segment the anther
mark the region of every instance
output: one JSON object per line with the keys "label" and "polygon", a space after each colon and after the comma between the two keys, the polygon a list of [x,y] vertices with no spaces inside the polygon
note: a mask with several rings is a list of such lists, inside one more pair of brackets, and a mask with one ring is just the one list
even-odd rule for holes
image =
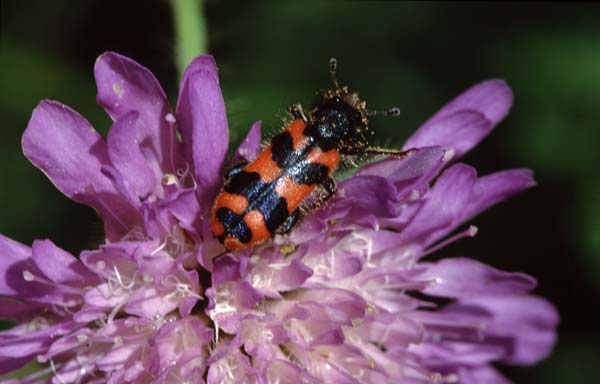
{"label": "anther", "polygon": [[83,334],[78,334],[76,337],[78,342],[81,343],[83,343],[87,341],[89,337],[87,335]]}
{"label": "anther", "polygon": [[27,324],[28,333],[29,332],[33,332],[38,331],[47,327],[50,325],[47,319],[46,319],[42,317],[36,317]]}
{"label": "anther", "polygon": [[455,154],[455,150],[452,148],[448,148],[450,149],[445,150],[443,156],[442,161],[446,163],[447,162],[448,162],[453,158]]}
{"label": "anther", "polygon": [[426,256],[454,242],[463,238],[469,237],[473,237],[477,234],[478,230],[477,226],[471,225],[467,230],[463,231],[452,236],[446,239],[441,241],[438,243],[427,249],[423,252],[422,256]]}
{"label": "anther", "polygon": [[163,185],[164,186],[177,185],[178,183],[178,177],[171,173],[167,173],[165,174],[164,174],[161,180],[161,182]]}
{"label": "anther", "polygon": [[171,113],[169,113],[165,115],[165,120],[170,123],[172,124],[176,123],[176,119],[174,115]]}
{"label": "anther", "polygon": [[419,199],[420,199],[421,195],[419,191],[417,189],[413,189],[410,194],[409,196],[409,200],[411,201],[415,201]]}
{"label": "anther", "polygon": [[[56,288],[60,287],[63,292],[68,292],[72,293],[81,294],[80,290],[70,287],[66,285],[60,284],[55,283],[46,278],[34,274],[28,270],[23,270],[22,275],[23,279],[28,282],[33,282],[52,286]],[[64,303],[69,305],[72,303]]]}
{"label": "anther", "polygon": [[31,282],[35,280],[35,276],[29,271],[28,270],[24,270],[22,274],[25,281]]}
{"label": "anther", "polygon": [[288,255],[292,253],[296,250],[296,245],[292,243],[287,243],[289,244],[284,244],[280,246],[280,251],[286,255]]}

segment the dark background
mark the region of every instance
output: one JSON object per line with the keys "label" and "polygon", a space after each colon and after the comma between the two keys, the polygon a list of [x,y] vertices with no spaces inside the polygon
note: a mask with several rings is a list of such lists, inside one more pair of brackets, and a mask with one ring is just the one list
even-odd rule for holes
{"label": "dark background", "polygon": [[[209,51],[217,57],[233,141],[238,143],[254,120],[263,120],[268,133],[278,129],[287,106],[293,102],[309,103],[316,89],[330,87],[327,66],[329,57],[338,57],[340,82],[359,90],[373,108],[402,107],[401,118],[373,118],[376,144],[395,148],[431,114],[470,85],[489,78],[505,78],[515,91],[515,104],[508,118],[479,146],[464,159],[483,174],[511,167],[529,167],[535,170],[538,186],[474,219],[480,231],[474,239],[461,241],[442,251],[441,256],[465,255],[507,270],[524,271],[539,279],[538,293],[556,303],[562,316],[557,347],[551,357],[534,368],[499,367],[517,383],[589,383],[598,379],[599,334],[596,310],[600,300],[600,53],[600,6],[585,3],[553,4],[341,2],[210,2],[204,7],[208,25]],[[65,198],[21,153],[20,138],[33,109],[42,98],[59,100],[79,111],[104,135],[110,121],[95,101],[94,58],[107,49],[128,55],[153,70],[174,103],[178,84],[173,20],[169,1],[31,1],[2,0],[0,59],[0,232],[29,245],[34,238],[49,238],[75,254],[102,240],[102,226],[92,210]]]}

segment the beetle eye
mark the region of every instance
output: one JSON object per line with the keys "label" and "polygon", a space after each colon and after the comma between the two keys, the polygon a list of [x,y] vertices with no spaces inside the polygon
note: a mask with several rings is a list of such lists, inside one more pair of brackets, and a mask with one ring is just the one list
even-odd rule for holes
{"label": "beetle eye", "polygon": [[[324,139],[331,138],[333,135],[333,129],[331,129],[326,125],[320,125],[319,128],[319,132],[322,138],[326,138]],[[335,123],[332,123],[333,128],[335,129]]]}

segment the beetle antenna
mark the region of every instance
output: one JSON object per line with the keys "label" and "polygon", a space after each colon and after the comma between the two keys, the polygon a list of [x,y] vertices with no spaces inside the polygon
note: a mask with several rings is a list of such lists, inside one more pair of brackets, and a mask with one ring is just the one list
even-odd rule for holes
{"label": "beetle antenna", "polygon": [[401,112],[399,108],[398,107],[394,107],[390,109],[383,111],[368,110],[366,113],[367,116],[387,116],[396,117],[400,116]]}
{"label": "beetle antenna", "polygon": [[336,75],[337,65],[338,63],[336,58],[330,58],[329,63],[329,74],[330,72],[331,79],[336,89],[340,89],[340,88]]}

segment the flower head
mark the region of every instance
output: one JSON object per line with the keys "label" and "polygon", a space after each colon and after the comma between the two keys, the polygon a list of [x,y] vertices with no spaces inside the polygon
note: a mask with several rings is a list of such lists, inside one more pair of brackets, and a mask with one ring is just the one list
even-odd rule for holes
{"label": "flower head", "polygon": [[[537,283],[525,274],[499,271],[467,257],[428,262],[425,257],[450,242],[475,235],[475,226],[452,233],[481,211],[535,184],[529,169],[508,170],[480,177],[471,166],[451,162],[475,146],[509,112],[513,94],[503,81],[487,81],[470,88],[429,119],[404,145],[418,149],[405,159],[387,159],[366,165],[340,184],[338,192],[326,205],[308,214],[290,235],[279,236],[263,245],[226,254],[210,233],[208,212],[221,185],[228,142],[227,122],[214,59],[203,55],[191,62],[182,79],[176,111],[172,112],[157,80],[145,67],[116,53],[105,53],[95,63],[98,99],[114,122],[105,141],[82,116],[60,103],[44,101],[35,109],[23,138],[23,152],[64,194],[97,210],[104,220],[107,243],[74,257],[47,240],[35,240],[30,248],[0,235],[0,317],[18,321],[19,325],[0,333],[0,375],[18,369],[35,359],[44,368],[16,382],[83,383],[421,383],[433,382],[506,383],[491,363],[532,364],[546,356],[553,346],[558,316],[552,304],[529,293]],[[253,159],[260,150],[260,123],[256,123],[234,156]]]}

